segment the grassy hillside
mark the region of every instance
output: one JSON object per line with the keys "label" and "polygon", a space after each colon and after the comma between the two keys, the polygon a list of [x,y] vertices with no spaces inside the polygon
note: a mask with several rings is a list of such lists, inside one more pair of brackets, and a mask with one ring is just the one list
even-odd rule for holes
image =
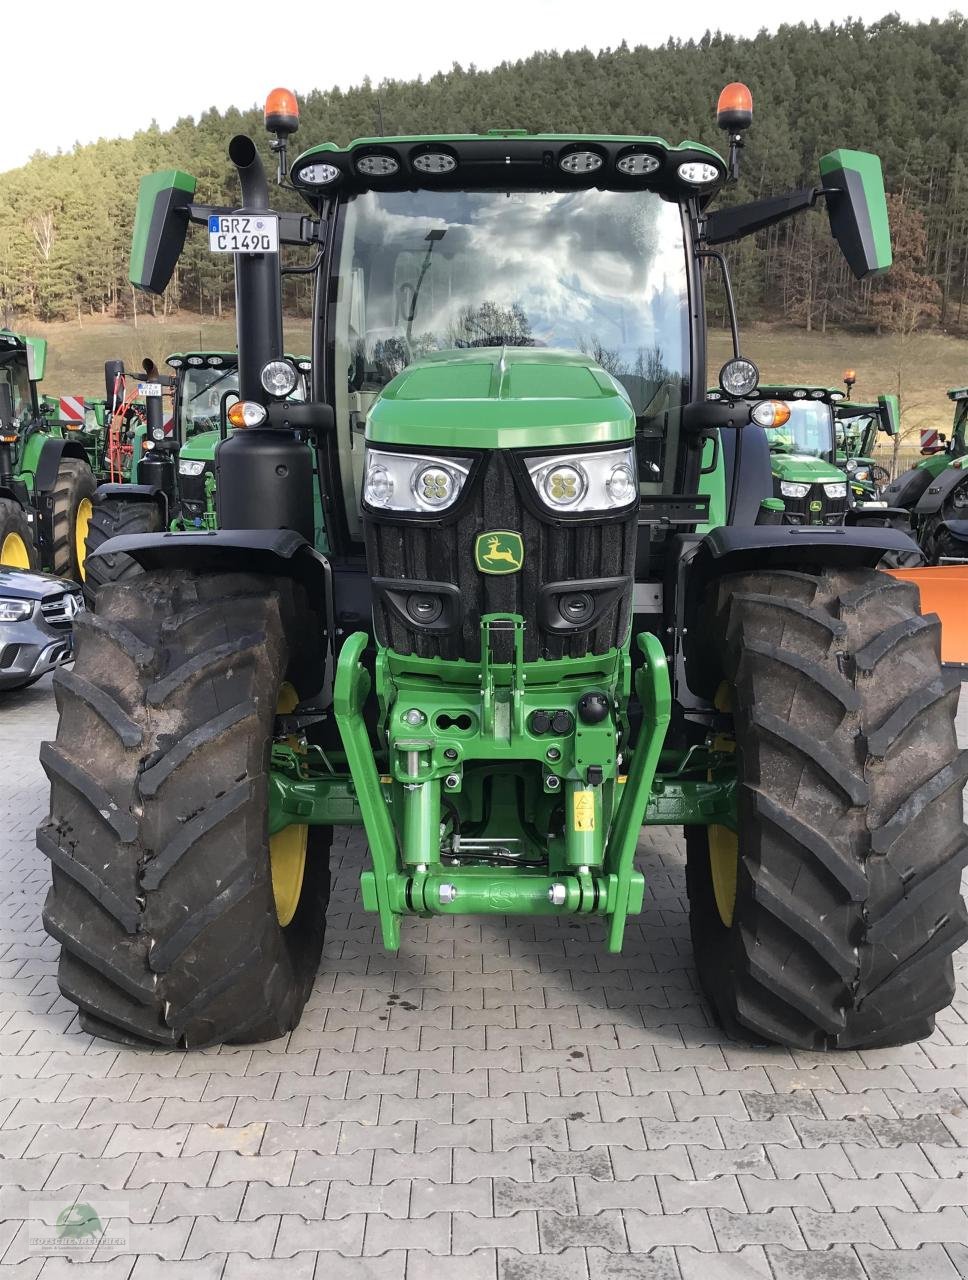
{"label": "grassy hillside", "polygon": [[[743,330],[743,352],[756,361],[764,381],[790,380],[823,385],[839,385],[842,369],[852,365],[859,375],[853,398],[863,401],[881,392],[901,390],[902,424],[908,443],[915,443],[921,425],[948,428],[952,410],[945,393],[949,387],[968,384],[968,340],[937,334],[917,334],[901,349],[895,338],[831,331],[824,335],[791,328],[753,325]],[[149,354],[159,363],[174,350],[235,347],[234,319],[226,318],[221,321],[180,313],[164,322],[143,317],[136,328],[130,322],[102,321],[34,325],[31,331],[47,337],[50,345],[45,389],[51,393],[103,394],[102,362],[109,357],[121,357],[132,372],[139,368],[142,357]],[[714,330],[710,336],[709,371],[711,384],[730,351],[728,331]],[[309,326],[306,320],[287,324],[287,342],[291,350],[309,351]]]}

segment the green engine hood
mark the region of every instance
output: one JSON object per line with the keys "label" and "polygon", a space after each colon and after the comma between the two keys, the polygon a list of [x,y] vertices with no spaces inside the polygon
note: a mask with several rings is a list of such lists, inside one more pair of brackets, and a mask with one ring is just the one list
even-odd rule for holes
{"label": "green engine hood", "polygon": [[372,442],[419,447],[466,448],[564,447],[627,442],[635,436],[635,415],[624,388],[590,357],[572,352],[530,348],[486,348],[438,353],[415,362],[395,377],[384,389],[369,413],[365,437]]}
{"label": "green engine hood", "polygon": [[771,467],[774,477],[783,481],[802,483],[831,483],[844,481],[844,473],[824,460],[805,454],[782,454],[776,453],[771,456]]}
{"label": "green engine hood", "polygon": [[209,431],[196,433],[189,438],[179,451],[179,457],[183,459],[209,461],[214,459],[215,451],[219,441],[219,431]]}

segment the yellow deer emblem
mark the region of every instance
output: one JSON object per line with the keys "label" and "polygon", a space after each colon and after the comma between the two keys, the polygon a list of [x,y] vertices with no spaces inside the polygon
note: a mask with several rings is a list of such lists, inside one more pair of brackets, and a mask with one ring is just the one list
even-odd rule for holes
{"label": "yellow deer emblem", "polygon": [[496,531],[479,535],[475,547],[475,560],[477,568],[482,572],[493,574],[505,574],[518,572],[523,565],[524,551],[521,535],[512,531]]}

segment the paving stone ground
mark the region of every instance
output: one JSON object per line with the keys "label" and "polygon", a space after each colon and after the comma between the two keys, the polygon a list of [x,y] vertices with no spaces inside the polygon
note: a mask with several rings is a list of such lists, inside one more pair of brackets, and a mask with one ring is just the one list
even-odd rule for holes
{"label": "paving stone ground", "polygon": [[[894,1050],[821,1056],[730,1042],[715,1028],[697,991],[687,927],[683,844],[675,830],[650,830],[639,847],[649,886],[644,915],[629,928],[625,955],[605,955],[594,928],[569,921],[444,920],[407,923],[399,957],[386,957],[357,897],[360,837],[343,831],[335,853],[336,884],[323,967],[299,1029],[273,1044],[189,1053],[120,1051],[85,1035],[55,986],[56,949],[39,924],[48,871],[32,840],[48,801],[36,746],[56,725],[49,679],[0,703],[0,1280],[77,1275],[94,1280],[242,1280],[438,1280],[739,1280],[905,1280],[968,1277],[968,994],[964,956],[958,995],[928,1042]],[[106,1227],[98,1249],[38,1252],[43,1223],[74,1202],[91,1206]],[[968,741],[968,699],[962,699],[962,725]]]}

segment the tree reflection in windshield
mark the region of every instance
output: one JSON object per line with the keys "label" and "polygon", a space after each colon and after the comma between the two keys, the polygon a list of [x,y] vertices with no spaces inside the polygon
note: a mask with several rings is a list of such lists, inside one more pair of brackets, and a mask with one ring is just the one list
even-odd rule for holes
{"label": "tree reflection in windshield", "polygon": [[682,403],[688,371],[688,300],[681,217],[678,207],[651,192],[606,192],[593,189],[575,192],[368,192],[353,199],[344,213],[340,276],[351,296],[344,297],[337,341],[337,368],[345,359],[351,392],[376,392],[413,359],[436,351],[501,345],[575,350],[589,354],[625,384],[637,413],[653,413]]}

